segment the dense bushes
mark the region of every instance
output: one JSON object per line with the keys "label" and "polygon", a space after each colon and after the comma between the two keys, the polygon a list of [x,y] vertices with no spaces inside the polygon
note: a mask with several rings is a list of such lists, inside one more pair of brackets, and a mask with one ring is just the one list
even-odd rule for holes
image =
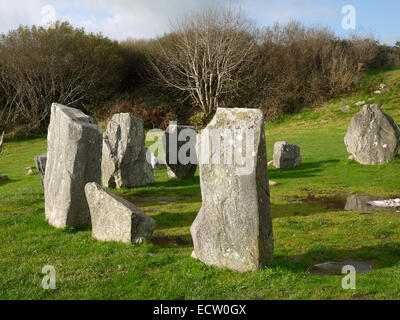
{"label": "dense bushes", "polygon": [[1,94],[0,125],[8,129],[20,126],[24,128],[24,132],[29,133],[44,127],[48,119],[51,102],[56,102],[84,108],[90,110],[103,100],[109,98],[120,89],[124,61],[119,44],[99,35],[87,34],[81,29],[75,29],[66,22],[57,24],[52,28],[34,27],[21,27],[1,36],[0,51],[0,82]]}
{"label": "dense bushes", "polygon": [[[267,120],[278,119],[282,114],[296,111],[319,100],[349,91],[358,84],[366,68],[400,67],[400,46],[391,47],[379,45],[375,40],[368,38],[341,39],[328,29],[306,27],[297,22],[269,27],[262,30],[256,30],[246,17],[231,12],[207,11],[195,15],[193,20],[188,16],[170,33],[157,39],[145,40],[128,40],[118,43],[100,35],[89,34],[66,23],[57,23],[53,28],[31,27],[22,27],[0,36],[0,131],[19,130],[27,134],[46,128],[51,102],[57,102],[77,107],[98,117],[107,118],[115,112],[132,112],[145,120],[146,128],[165,127],[171,119],[204,127],[211,117],[217,106],[232,107],[257,107],[262,109]],[[189,46],[186,51],[181,50],[185,45]],[[181,78],[173,79],[179,73]]]}
{"label": "dense bushes", "polygon": [[354,87],[360,80],[362,73],[358,66],[358,62],[365,61],[360,49],[351,41],[339,40],[329,29],[317,28],[307,28],[296,22],[292,22],[287,25],[283,26],[277,24],[264,30],[262,42],[257,63],[257,68],[251,92],[259,92],[250,96],[250,101],[263,110],[267,119],[276,119],[283,113],[294,112],[306,105],[314,102],[319,99],[339,94],[347,91]]}

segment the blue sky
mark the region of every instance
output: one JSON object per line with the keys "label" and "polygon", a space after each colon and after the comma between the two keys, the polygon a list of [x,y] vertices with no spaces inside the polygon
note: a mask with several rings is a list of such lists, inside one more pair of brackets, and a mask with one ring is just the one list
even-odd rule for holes
{"label": "blue sky", "polygon": [[[0,32],[5,32],[16,27],[20,24],[28,25],[44,23],[53,19],[68,20],[75,26],[83,27],[89,31],[102,33],[114,39],[122,40],[128,37],[137,38],[148,38],[168,32],[169,19],[180,15],[186,11],[194,10],[214,4],[216,0],[78,0],[0,0]],[[310,25],[328,26],[338,34],[345,36],[351,31],[343,29],[341,23],[344,16],[341,11],[344,5],[353,5],[356,10],[356,25],[358,30],[365,34],[373,33],[382,43],[393,44],[400,39],[400,0],[218,0],[221,5],[231,3],[235,6],[239,6],[261,26],[271,24],[276,21],[283,23],[287,22],[291,19],[296,19]]]}

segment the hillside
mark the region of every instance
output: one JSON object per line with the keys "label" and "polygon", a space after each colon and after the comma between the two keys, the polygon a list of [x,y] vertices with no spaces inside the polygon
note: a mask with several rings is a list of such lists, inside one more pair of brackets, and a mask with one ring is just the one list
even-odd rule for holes
{"label": "hillside", "polygon": [[[268,159],[272,159],[273,143],[283,140],[300,145],[303,161],[300,167],[284,171],[269,167],[270,179],[279,183],[271,189],[271,197],[275,244],[275,262],[256,272],[243,274],[207,267],[190,257],[192,246],[189,228],[201,206],[201,199],[198,174],[192,179],[184,181],[172,181],[167,178],[166,170],[155,171],[156,183],[147,187],[128,190],[113,191],[129,199],[157,221],[154,243],[138,247],[122,244],[96,242],[91,240],[91,229],[76,229],[56,230],[49,226],[44,219],[43,193],[39,175],[26,175],[25,167],[34,166],[33,157],[46,151],[46,138],[42,137],[5,143],[4,153],[0,158],[0,173],[9,175],[10,181],[0,181],[0,242],[9,244],[0,248],[0,299],[26,298],[43,299],[400,299],[397,276],[400,272],[400,215],[390,212],[361,213],[344,211],[345,199],[352,194],[364,194],[389,197],[400,196],[400,158],[381,166],[363,166],[349,159],[343,140],[351,117],[363,106],[356,106],[356,102],[377,103],[400,124],[400,70],[385,71],[369,71],[358,91],[285,117],[266,126]],[[315,275],[310,272],[316,263],[354,259],[373,263],[375,269],[370,273],[357,276],[357,290],[343,290],[341,286],[342,275]],[[49,264],[55,266],[57,272],[57,291],[44,291],[41,287],[42,267]],[[375,94],[381,83],[385,84],[387,91]],[[346,104],[351,107],[348,113],[341,110]]]}

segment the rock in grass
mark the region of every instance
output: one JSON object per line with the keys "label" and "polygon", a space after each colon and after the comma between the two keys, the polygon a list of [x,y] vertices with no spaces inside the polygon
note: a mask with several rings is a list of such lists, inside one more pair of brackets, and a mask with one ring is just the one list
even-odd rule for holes
{"label": "rock in grass", "polygon": [[196,172],[197,166],[196,144],[197,128],[190,126],[177,125],[176,122],[171,122],[165,132],[163,139],[163,144],[168,176],[169,178],[180,179],[192,178]]}
{"label": "rock in grass", "polygon": [[107,190],[106,190],[96,183],[88,183],[85,187],[85,193],[90,208],[92,227],[92,235],[94,239],[101,241],[112,241],[128,243],[134,243],[139,244],[150,240],[155,227],[155,221],[150,217],[145,214],[131,203],[126,200],[119,197]]}
{"label": "rock in grass", "polygon": [[359,101],[354,104],[357,106],[361,106],[365,104],[367,102],[363,101]]}
{"label": "rock in grass", "polygon": [[343,107],[342,108],[341,110],[346,113],[348,113],[350,111],[350,107],[351,106],[347,105]]}
{"label": "rock in grass", "polygon": [[274,181],[270,180],[269,181],[269,186],[272,186],[270,187],[278,185],[278,183]]}
{"label": "rock in grass", "polygon": [[273,158],[275,168],[288,169],[293,168],[298,166],[302,163],[302,158],[300,154],[300,148],[296,145],[283,141],[275,142],[274,149],[274,153]]}
{"label": "rock in grass", "polygon": [[9,180],[9,179],[8,175],[0,175],[0,181],[5,181]]}
{"label": "rock in grass", "polygon": [[54,103],[51,108],[51,114],[47,140],[48,148],[46,169],[44,182],[46,219],[52,226],[60,228],[71,226],[85,226],[90,224],[90,214],[84,191],[85,185],[89,182],[101,182],[101,175],[102,131],[98,126],[95,120],[79,110]]}
{"label": "rock in grass", "polygon": [[154,176],[151,164],[147,162],[146,155],[147,150],[145,146],[145,133],[143,120],[136,117],[129,113],[122,113],[114,115],[108,124],[107,129],[104,135],[102,162],[102,175],[103,183],[106,187],[115,188],[119,188],[123,187],[128,188],[140,187],[154,182]]}
{"label": "rock in grass", "polygon": [[34,160],[40,176],[42,184],[43,187],[44,185],[44,181],[45,173],[47,158],[47,153],[45,154],[39,155],[34,157]]}
{"label": "rock in grass", "polygon": [[364,106],[353,118],[349,126],[344,140],[347,148],[348,152],[352,154],[357,162],[366,165],[378,165],[390,162],[394,159],[398,152],[400,145],[400,130],[393,118],[383,112],[378,104]]}
{"label": "rock in grass", "polygon": [[[199,135],[197,144],[200,169],[200,178],[201,192],[203,201],[202,206],[191,228],[191,233],[194,245],[193,256],[208,265],[244,272],[259,269],[265,262],[271,262],[273,258],[273,234],[270,207],[269,181],[268,174],[264,125],[262,111],[255,109],[225,109],[219,108],[211,122]],[[217,140],[221,144],[231,139],[226,139],[226,133],[231,134],[232,141],[231,147],[224,152],[219,162],[210,159],[209,155],[213,154],[214,145],[218,147],[213,141]],[[230,157],[232,161],[228,159],[230,152],[237,153],[237,157]],[[241,157],[245,158],[244,162],[239,161]],[[234,137],[233,132],[240,133]]]}

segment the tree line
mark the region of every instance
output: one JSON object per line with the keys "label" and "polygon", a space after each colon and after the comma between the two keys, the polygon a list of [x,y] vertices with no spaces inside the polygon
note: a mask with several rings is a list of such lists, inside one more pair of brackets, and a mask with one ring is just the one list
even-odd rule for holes
{"label": "tree line", "polygon": [[154,39],[140,40],[113,41],[100,34],[88,33],[65,22],[56,22],[52,27],[22,26],[0,36],[0,130],[17,134],[30,134],[44,131],[47,127],[51,102],[56,102],[76,107],[102,118],[114,112],[130,111],[145,118],[146,125],[152,127],[165,125],[166,121],[179,119],[200,126],[206,124],[218,107],[243,107],[260,108],[264,113],[266,120],[274,120],[286,113],[295,112],[316,101],[350,91],[359,84],[365,69],[370,68],[400,67],[400,46],[389,47],[381,45],[371,37],[340,38],[327,28],[305,26],[297,21],[260,28],[248,17],[237,9],[214,7],[187,14],[172,22],[169,33]]}

